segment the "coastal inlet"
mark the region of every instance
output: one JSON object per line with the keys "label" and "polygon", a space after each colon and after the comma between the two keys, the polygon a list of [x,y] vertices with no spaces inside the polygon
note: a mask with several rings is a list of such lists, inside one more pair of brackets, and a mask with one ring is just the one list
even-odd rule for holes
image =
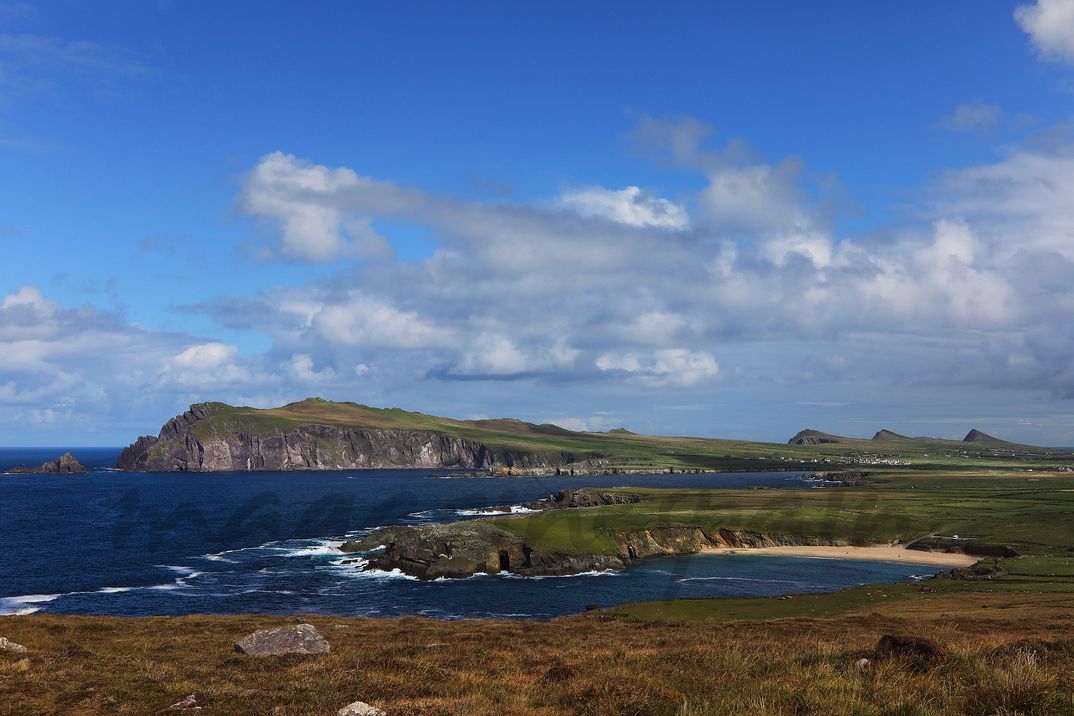
{"label": "coastal inlet", "polygon": [[[786,473],[518,478],[504,481],[474,478],[434,479],[430,470],[381,470],[304,473],[153,473],[108,471],[118,450],[107,459],[77,451],[90,471],[83,475],[4,475],[0,519],[0,613],[58,613],[157,615],[204,613],[322,613],[359,616],[425,615],[441,618],[485,616],[536,619],[583,611],[589,605],[610,606],[632,601],[678,597],[772,595],[835,590],[864,583],[900,581],[930,574],[939,569],[882,562],[701,555],[636,560],[623,569],[594,571],[572,576],[521,576],[517,574],[476,574],[470,578],[421,580],[395,570],[368,569],[368,558],[338,549],[348,540],[363,540],[379,527],[415,527],[470,518],[497,504],[515,510],[560,491],[580,488],[601,489],[627,484],[634,487],[804,488],[817,484],[800,473]],[[7,464],[39,464],[59,453],[52,449],[41,452],[23,451]]]}

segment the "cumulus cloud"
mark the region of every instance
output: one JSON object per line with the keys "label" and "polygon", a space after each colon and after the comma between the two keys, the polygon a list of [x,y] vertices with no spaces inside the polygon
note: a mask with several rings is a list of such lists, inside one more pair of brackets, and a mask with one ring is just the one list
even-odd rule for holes
{"label": "cumulus cloud", "polygon": [[647,355],[632,352],[620,354],[606,353],[597,357],[595,364],[600,371],[620,373],[653,387],[682,388],[691,388],[715,378],[719,372],[719,367],[714,358],[705,352],[675,348],[655,351]]}
{"label": "cumulus cloud", "polygon": [[321,262],[348,256],[382,258],[390,256],[391,250],[387,241],[375,231],[369,218],[360,216],[347,218],[336,205],[335,197],[347,191],[374,186],[373,182],[346,168],[333,169],[303,161],[281,152],[275,152],[262,158],[247,179],[239,207],[247,213],[279,222],[281,239],[279,251],[283,256]]}
{"label": "cumulus cloud", "polygon": [[476,338],[473,346],[466,349],[457,363],[448,371],[448,375],[469,377],[502,378],[515,377],[537,373],[571,371],[580,352],[559,342],[551,346],[519,347],[508,336],[483,334]]}
{"label": "cumulus cloud", "polygon": [[569,192],[560,197],[558,204],[585,216],[605,218],[623,224],[640,227],[660,227],[678,230],[689,229],[689,220],[685,208],[668,200],[656,197],[636,186],[631,186],[620,190],[610,190],[600,187],[590,187]]}
{"label": "cumulus cloud", "polygon": [[1037,50],[1045,59],[1069,62],[1074,62],[1074,3],[1069,0],[1038,0],[1034,4],[1017,6],[1014,11],[1014,18],[1023,31],[1028,34]]}

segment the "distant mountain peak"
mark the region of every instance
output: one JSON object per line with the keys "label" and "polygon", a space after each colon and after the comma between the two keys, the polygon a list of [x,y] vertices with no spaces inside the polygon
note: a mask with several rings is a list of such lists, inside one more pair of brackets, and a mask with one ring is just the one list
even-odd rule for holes
{"label": "distant mountain peak", "polygon": [[875,433],[872,439],[875,440],[911,440],[908,436],[903,435],[887,429],[882,429]]}
{"label": "distant mountain peak", "polygon": [[1006,441],[987,434],[975,428],[972,428],[963,439],[963,442],[983,443],[1002,444],[1011,444]]}
{"label": "distant mountain peak", "polygon": [[844,441],[844,438],[812,429],[804,429],[799,432],[787,442],[791,445],[810,445],[839,443]]}

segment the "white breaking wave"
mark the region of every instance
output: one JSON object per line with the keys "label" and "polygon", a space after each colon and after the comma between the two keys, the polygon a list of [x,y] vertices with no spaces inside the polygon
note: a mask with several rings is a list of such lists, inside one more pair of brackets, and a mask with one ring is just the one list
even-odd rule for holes
{"label": "white breaking wave", "polygon": [[0,615],[25,615],[34,613],[40,610],[41,607],[26,606],[40,603],[50,602],[62,596],[61,594],[51,594],[39,595],[26,595],[0,598]]}
{"label": "white breaking wave", "polygon": [[530,509],[520,505],[514,505],[505,510],[495,510],[486,508],[470,509],[460,509],[454,511],[458,516],[493,516],[513,514],[526,514],[540,512],[541,510]]}
{"label": "white breaking wave", "polygon": [[593,570],[571,574],[559,575],[538,575],[530,576],[501,572],[498,576],[511,579],[538,580],[547,579],[565,579],[577,577],[590,577],[621,576],[625,573],[621,570],[608,569],[606,570]]}

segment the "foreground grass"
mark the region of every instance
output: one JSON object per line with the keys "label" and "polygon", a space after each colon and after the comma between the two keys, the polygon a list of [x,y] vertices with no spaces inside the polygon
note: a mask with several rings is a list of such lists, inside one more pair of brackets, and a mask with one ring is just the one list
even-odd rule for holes
{"label": "foreground grass", "polygon": [[[1013,604],[987,595],[997,608],[966,610],[963,597],[931,594],[927,607],[906,599],[881,605],[862,603],[837,618],[687,623],[635,622],[594,613],[545,623],[477,621],[447,622],[412,618],[383,620],[308,617],[333,645],[330,655],[316,657],[255,658],[233,652],[232,643],[249,631],[294,621],[269,617],[121,618],[34,616],[0,618],[0,633],[32,649],[27,657],[0,655],[0,703],[5,714],[152,714],[193,692],[208,714],[330,714],[358,698],[396,714],[805,714],[1044,714],[1074,712],[1074,624],[1070,600],[1030,594]],[[936,640],[950,652],[943,662],[929,669],[898,661],[875,663],[863,671],[854,666],[885,633],[924,635]],[[1025,639],[1049,642],[1051,648],[1011,648],[997,655],[992,650]],[[748,600],[786,605],[787,600]]]}

